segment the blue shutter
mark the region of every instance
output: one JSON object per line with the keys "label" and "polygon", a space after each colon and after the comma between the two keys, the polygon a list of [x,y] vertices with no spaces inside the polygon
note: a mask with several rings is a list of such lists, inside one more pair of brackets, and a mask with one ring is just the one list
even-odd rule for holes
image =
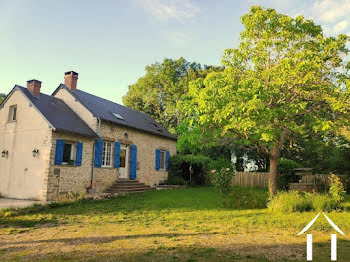
{"label": "blue shutter", "polygon": [[158,172],[160,168],[160,150],[158,149],[156,149],[155,165],[155,168]]}
{"label": "blue shutter", "polygon": [[95,159],[94,163],[95,167],[101,167],[102,163],[102,154],[103,140],[100,138],[98,138],[95,143]]}
{"label": "blue shutter", "polygon": [[168,172],[169,168],[169,164],[170,152],[168,151],[166,151],[166,169]]}
{"label": "blue shutter", "polygon": [[130,179],[132,180],[136,179],[137,160],[137,146],[135,145],[131,145],[130,150],[131,148],[130,157]]}
{"label": "blue shutter", "polygon": [[54,164],[57,165],[62,165],[63,158],[64,146],[64,140],[58,139],[56,141],[56,148]]}
{"label": "blue shutter", "polygon": [[120,166],[120,148],[121,146],[119,142],[115,142],[114,158],[114,166],[115,168],[119,168]]}
{"label": "blue shutter", "polygon": [[83,148],[83,144],[79,142],[78,142],[76,146],[76,160],[75,162],[76,166],[81,166],[82,162],[82,156]]}

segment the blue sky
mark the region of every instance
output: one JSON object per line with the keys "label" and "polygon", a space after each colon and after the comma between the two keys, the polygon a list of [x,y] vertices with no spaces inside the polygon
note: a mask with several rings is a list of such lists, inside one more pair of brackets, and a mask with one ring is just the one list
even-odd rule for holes
{"label": "blue sky", "polygon": [[265,7],[272,7],[283,13],[293,16],[300,15],[314,19],[317,23],[322,25],[328,35],[350,32],[350,0],[320,0],[316,1],[300,0],[255,0],[237,1],[219,0],[215,1],[203,0],[131,0],[127,1],[117,0],[112,1],[68,0],[53,1],[43,0],[0,0],[0,93],[8,93],[15,84],[26,85],[26,81],[33,78],[42,81],[42,92],[49,94],[63,81],[63,72],[73,69],[79,73],[78,88],[119,103],[131,84],[145,74],[145,66],[161,60],[166,57],[175,59],[182,56],[188,60],[210,65],[219,65],[224,48],[236,46],[239,40],[239,33],[243,29],[239,19],[253,5],[261,5]]}

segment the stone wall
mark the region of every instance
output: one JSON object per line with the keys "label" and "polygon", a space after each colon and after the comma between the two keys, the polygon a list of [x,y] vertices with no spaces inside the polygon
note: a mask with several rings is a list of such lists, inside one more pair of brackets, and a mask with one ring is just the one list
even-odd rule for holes
{"label": "stone wall", "polygon": [[[167,171],[159,171],[155,170],[155,152],[156,148],[170,151],[171,156],[172,155],[176,154],[176,141],[168,138],[130,128],[103,121],[101,122],[101,135],[102,139],[110,141],[118,141],[122,143],[133,144],[137,145],[137,170],[136,179],[141,182],[151,186],[157,185],[161,181],[167,179]],[[106,175],[102,170],[96,171],[99,168],[94,168],[95,180],[97,184],[101,184],[101,182],[97,183],[98,180],[103,181],[107,179],[101,177],[102,173],[112,181],[111,177],[118,176],[118,172],[109,171],[110,175]],[[125,133],[127,133],[128,139],[125,138]]]}
{"label": "stone wall", "polygon": [[[55,200],[59,194],[65,194],[68,192],[86,192],[87,187],[90,187],[91,181],[91,177],[93,158],[93,154],[94,138],[90,138],[78,135],[71,134],[69,133],[53,132],[52,137],[52,145],[50,157],[50,168],[48,177],[47,196],[47,200]],[[81,166],[72,166],[56,165],[54,164],[56,145],[56,139],[62,139],[66,141],[75,142],[79,142],[83,143],[83,147],[82,162]]]}

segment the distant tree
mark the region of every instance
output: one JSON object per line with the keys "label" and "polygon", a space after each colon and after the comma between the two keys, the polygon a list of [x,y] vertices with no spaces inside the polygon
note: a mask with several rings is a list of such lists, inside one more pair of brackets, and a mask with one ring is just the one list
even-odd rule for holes
{"label": "distant tree", "polygon": [[200,64],[193,62],[192,63],[181,57],[177,60],[165,59],[161,63],[157,62],[146,67],[146,75],[138,79],[138,81],[134,84],[129,86],[129,89],[127,93],[123,98],[123,104],[136,110],[144,112],[148,114],[160,123],[169,129],[172,133],[176,133],[176,129],[180,123],[183,116],[182,112],[178,111],[176,106],[182,95],[188,92],[188,85],[191,80],[194,80],[200,77],[205,77],[209,71],[210,72],[219,70],[220,68],[209,66],[202,67]]}
{"label": "distant tree", "polygon": [[6,95],[4,93],[0,93],[0,105],[6,97]]}
{"label": "distant tree", "polygon": [[214,72],[207,75],[205,79],[199,79],[191,83],[188,95],[181,107],[187,112],[187,116],[201,132],[210,132],[216,140],[225,143],[232,141],[238,142],[245,147],[255,148],[259,154],[265,154],[269,159],[269,194],[275,194],[277,190],[276,182],[278,161],[282,149],[294,135],[309,136],[311,131],[322,136],[337,132],[340,127],[348,125],[350,119],[349,114],[349,78],[348,71],[350,67],[345,60],[349,52],[346,46],[349,41],[349,36],[328,37],[324,35],[321,27],[316,25],[310,20],[306,20],[301,16],[294,18],[278,13],[273,9],[265,9],[253,6],[248,14],[242,16],[242,22],[245,28],[241,35],[241,40],[238,48],[225,50],[222,62],[226,69],[222,72]]}

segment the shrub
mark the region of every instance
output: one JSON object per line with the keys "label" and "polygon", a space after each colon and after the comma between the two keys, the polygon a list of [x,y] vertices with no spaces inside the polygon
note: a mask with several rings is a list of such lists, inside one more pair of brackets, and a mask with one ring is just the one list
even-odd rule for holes
{"label": "shrub", "polygon": [[209,165],[209,169],[212,170],[220,170],[226,168],[232,168],[232,164],[230,160],[220,157],[222,158],[215,159],[217,160],[212,160]]}
{"label": "shrub", "polygon": [[336,200],[328,195],[326,194],[317,194],[313,196],[311,196],[314,210],[319,211],[321,211],[330,212],[339,208],[339,206]]}
{"label": "shrub", "polygon": [[283,158],[280,158],[278,164],[278,168],[277,187],[280,189],[288,189],[288,184],[293,182],[297,182],[296,179],[298,179],[294,176],[293,171],[293,169],[300,167],[301,167],[301,165],[295,161]]}
{"label": "shrub", "polygon": [[210,158],[206,157],[202,155],[175,155],[170,158],[170,162],[169,175],[171,177],[177,177],[175,176],[182,177],[185,181],[189,181],[193,185],[202,185],[206,184],[206,174],[208,173],[209,169]]}
{"label": "shrub", "polygon": [[186,184],[185,180],[181,177],[177,176],[169,176],[167,180],[164,182],[168,185],[184,185]]}
{"label": "shrub", "polygon": [[306,193],[294,191],[284,192],[279,193],[270,200],[268,207],[271,211],[276,211],[285,213],[296,212],[302,212],[314,210],[319,211],[324,211],[329,212],[335,210],[341,209],[340,202],[337,202],[335,198],[334,198],[329,194],[318,194]]}
{"label": "shrub", "polygon": [[267,199],[267,195],[268,195],[265,189],[257,188],[246,187],[234,186],[229,193],[225,196],[223,201],[225,206],[225,207],[237,209],[249,209],[266,208]]}
{"label": "shrub", "polygon": [[225,196],[226,195],[230,192],[232,185],[233,170],[232,170],[229,168],[224,168],[218,171],[214,170],[211,171],[212,175],[212,181],[214,185],[218,190],[221,196]]}
{"label": "shrub", "polygon": [[329,193],[337,203],[339,203],[343,201],[345,197],[346,191],[344,190],[344,186],[343,184],[338,177],[333,174],[332,174],[330,179],[331,181],[330,186]]}
{"label": "shrub", "polygon": [[283,192],[279,193],[271,199],[268,205],[268,208],[272,211],[276,211],[285,213],[296,212],[301,212],[313,210],[313,207],[311,198],[308,198],[304,196],[306,195],[295,191],[290,191],[292,192]]}

